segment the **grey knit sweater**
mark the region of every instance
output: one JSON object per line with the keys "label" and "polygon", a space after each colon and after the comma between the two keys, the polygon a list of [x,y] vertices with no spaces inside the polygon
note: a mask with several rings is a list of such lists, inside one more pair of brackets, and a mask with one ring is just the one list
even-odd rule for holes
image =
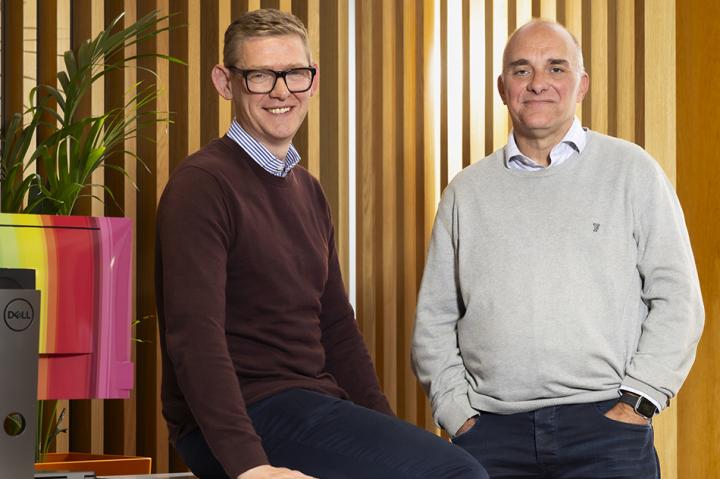
{"label": "grey knit sweater", "polygon": [[637,145],[589,131],[587,144],[580,156],[538,173],[507,169],[502,149],[460,172],[444,192],[437,214],[420,291],[413,341],[413,362],[417,376],[429,395],[437,423],[452,434],[468,419],[480,411],[508,414],[561,404],[590,402],[613,398],[622,384],[636,389],[664,404],[677,393],[693,362],[704,319],[698,279],[682,212],[673,188],[656,162]]}

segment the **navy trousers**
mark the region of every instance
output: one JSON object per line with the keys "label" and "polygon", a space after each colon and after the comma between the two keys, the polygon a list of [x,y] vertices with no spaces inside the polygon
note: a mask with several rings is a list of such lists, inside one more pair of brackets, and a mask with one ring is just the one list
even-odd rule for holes
{"label": "navy trousers", "polygon": [[654,447],[652,426],[637,425],[620,422],[605,417],[604,413],[616,404],[617,400],[594,403],[549,407],[526,413],[507,415],[482,413],[473,428],[454,439],[454,443],[466,450],[482,463],[492,478],[595,479],[656,479],[660,477],[658,458]]}
{"label": "navy trousers", "polygon": [[[290,468],[324,479],[487,479],[488,475],[480,464],[467,452],[436,436],[400,420],[357,405],[352,402],[305,390],[292,389],[262,400],[247,408],[256,431],[261,438],[270,462],[273,466]],[[227,475],[212,454],[199,430],[195,430],[179,440],[176,447],[182,458],[195,475],[201,479],[227,479]]]}

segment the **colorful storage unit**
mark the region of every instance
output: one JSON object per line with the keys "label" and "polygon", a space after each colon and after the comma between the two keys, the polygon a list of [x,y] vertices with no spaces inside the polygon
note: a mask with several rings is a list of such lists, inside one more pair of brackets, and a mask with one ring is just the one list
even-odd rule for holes
{"label": "colorful storage unit", "polygon": [[131,220],[123,218],[11,214],[0,214],[0,267],[34,269],[36,273],[36,289],[41,290],[38,393],[38,399],[128,398],[134,379],[130,348],[131,335],[132,227]]}

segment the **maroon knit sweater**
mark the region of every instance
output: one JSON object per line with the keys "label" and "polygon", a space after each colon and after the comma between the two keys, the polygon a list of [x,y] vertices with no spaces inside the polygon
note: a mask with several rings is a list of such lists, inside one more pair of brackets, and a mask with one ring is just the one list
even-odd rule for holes
{"label": "maroon knit sweater", "polygon": [[160,201],[157,216],[156,285],[163,359],[162,402],[172,441],[199,426],[215,456],[232,479],[244,471],[268,462],[245,408],[251,403],[290,388],[304,388],[351,400],[360,405],[389,414],[393,414],[382,392],[347,298],[339,269],[329,208],[319,183],[303,167],[295,167],[286,178],[272,176],[260,167],[232,140],[223,136],[189,157],[174,171]]}

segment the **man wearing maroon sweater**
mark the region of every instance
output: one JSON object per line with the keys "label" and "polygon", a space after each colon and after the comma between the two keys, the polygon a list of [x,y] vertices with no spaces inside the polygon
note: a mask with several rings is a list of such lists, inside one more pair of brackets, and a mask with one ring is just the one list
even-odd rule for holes
{"label": "man wearing maroon sweater", "polygon": [[235,118],[226,134],[189,157],[174,171],[160,202],[157,219],[157,293],[163,356],[162,409],[177,451],[200,479],[319,478],[397,479],[488,478],[482,467],[466,452],[395,417],[379,387],[371,361],[356,324],[341,278],[328,205],[318,181],[297,164],[300,158],[291,141],[306,114],[310,97],[316,93],[318,68],[311,59],[305,26],[293,15],[269,9],[246,13],[230,25],[225,34],[224,63],[213,68],[212,80],[221,97],[233,102]]}

